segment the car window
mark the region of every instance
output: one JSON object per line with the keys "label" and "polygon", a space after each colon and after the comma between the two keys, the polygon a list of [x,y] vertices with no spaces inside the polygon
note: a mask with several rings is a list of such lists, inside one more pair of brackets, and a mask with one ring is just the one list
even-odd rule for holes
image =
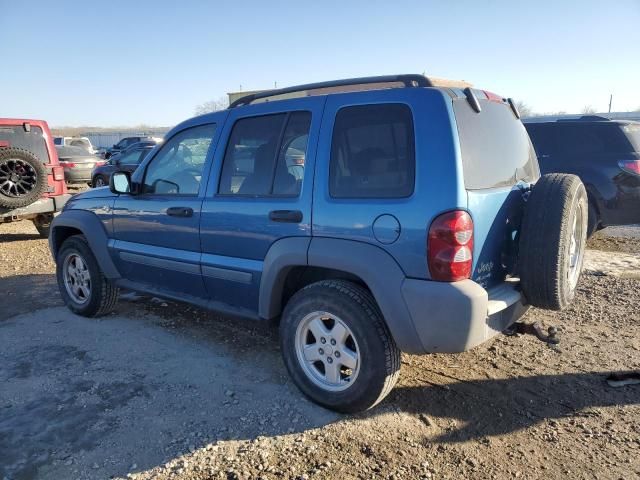
{"label": "car window", "polygon": [[303,176],[307,142],[312,115],[308,112],[293,112],[240,119],[234,125],[225,153],[218,193],[225,195],[299,195]]}
{"label": "car window", "polygon": [[301,189],[304,172],[306,157],[308,139],[311,121],[311,114],[308,112],[296,112],[291,114],[289,119],[282,139],[280,143],[281,147],[276,164],[276,171],[272,191],[276,195],[298,195]]}
{"label": "car window", "polygon": [[330,195],[335,198],[400,198],[409,196],[413,193],[415,178],[415,154],[413,121],[411,111],[408,106],[401,104],[377,104],[346,107],[337,112],[333,133],[330,164]]}
{"label": "car window", "polygon": [[475,112],[465,98],[453,102],[460,144],[465,186],[470,190],[488,189],[515,185],[518,181],[533,182],[539,177],[539,168],[534,148],[522,122],[515,116],[509,106],[495,101],[480,100],[481,112]]}
{"label": "car window", "polygon": [[0,141],[6,142],[7,146],[13,148],[21,148],[29,151],[40,159],[44,164],[49,163],[49,156],[43,132],[40,127],[32,125],[28,133],[21,124],[14,126],[0,126]]}
{"label": "car window", "polygon": [[585,161],[588,161],[587,155],[609,154],[620,153],[629,153],[635,150],[629,139],[625,134],[619,124],[611,123],[585,124],[586,125],[574,124],[563,124],[558,121],[558,129],[559,133],[558,146],[559,153],[567,155],[580,155],[585,156]]}
{"label": "car window", "polygon": [[140,159],[140,153],[142,153],[138,150],[128,152],[124,154],[118,159],[119,163],[126,164],[135,164],[139,163]]}
{"label": "car window", "polygon": [[187,129],[180,132],[167,141],[154,157],[147,167],[143,184],[143,193],[152,194],[165,194],[197,195],[200,185],[207,155],[215,130],[215,124],[209,124]]}
{"label": "car window", "polygon": [[531,123],[525,125],[527,131],[534,146],[536,152],[539,158],[557,153],[557,148],[556,131],[553,127],[543,123]]}

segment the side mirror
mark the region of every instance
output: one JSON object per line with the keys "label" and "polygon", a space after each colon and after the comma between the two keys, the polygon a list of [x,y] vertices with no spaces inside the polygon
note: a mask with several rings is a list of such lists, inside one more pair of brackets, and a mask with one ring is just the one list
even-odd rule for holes
{"label": "side mirror", "polygon": [[110,188],[111,192],[118,194],[125,194],[130,193],[131,189],[131,185],[130,174],[127,172],[116,172],[111,175],[110,182]]}

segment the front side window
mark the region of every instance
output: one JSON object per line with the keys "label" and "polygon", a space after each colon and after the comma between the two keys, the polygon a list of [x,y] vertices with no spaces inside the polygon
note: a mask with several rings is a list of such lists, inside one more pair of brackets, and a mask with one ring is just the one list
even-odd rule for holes
{"label": "front side window", "polygon": [[413,192],[415,177],[415,155],[412,113],[408,106],[401,104],[377,104],[342,108],[337,114],[333,131],[330,166],[330,195],[335,198],[401,198],[410,196]]}
{"label": "front side window", "polygon": [[208,124],[181,131],[168,140],[149,164],[147,168],[143,185],[143,193],[154,194],[168,194],[197,195],[199,190],[207,154],[215,131],[215,124]]}
{"label": "front side window", "polygon": [[310,112],[293,112],[289,114],[276,114],[242,119],[235,122],[225,153],[218,193],[224,195],[248,195],[255,196],[278,195],[293,196],[298,195],[301,189],[311,118]]}

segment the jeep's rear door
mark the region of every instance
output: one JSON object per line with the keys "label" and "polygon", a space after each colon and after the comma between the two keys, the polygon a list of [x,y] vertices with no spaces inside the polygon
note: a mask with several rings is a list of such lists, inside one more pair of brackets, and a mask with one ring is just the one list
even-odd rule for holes
{"label": "jeep's rear door", "polygon": [[507,275],[513,273],[517,251],[518,232],[525,203],[524,194],[529,184],[536,181],[540,174],[535,152],[523,125],[507,102],[498,96],[475,90],[481,111],[474,110],[464,94],[452,101],[457,125],[464,181],[468,199],[468,207],[474,222],[474,267],[472,279],[488,289],[503,281]]}
{"label": "jeep's rear door", "polygon": [[222,132],[201,213],[200,235],[202,248],[202,270],[204,282],[211,300],[221,308],[235,310],[245,315],[255,315],[258,309],[259,287],[265,258],[271,246],[280,239],[311,237],[311,211],[314,164],[318,133],[325,97],[309,97],[243,106],[230,110]]}

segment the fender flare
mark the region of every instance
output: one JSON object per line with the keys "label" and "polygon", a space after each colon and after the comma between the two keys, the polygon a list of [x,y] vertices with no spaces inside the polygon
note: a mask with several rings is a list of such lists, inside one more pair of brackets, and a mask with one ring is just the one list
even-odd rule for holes
{"label": "fender flare", "polygon": [[49,239],[49,247],[55,262],[57,256],[58,250],[62,243],[58,236],[66,227],[72,228],[81,232],[85,237],[105,277],[109,279],[116,279],[121,277],[108,251],[108,236],[104,226],[99,217],[92,212],[85,210],[65,210],[63,213],[55,217],[51,225],[51,231]]}
{"label": "fender flare", "polygon": [[295,267],[308,265],[307,258],[307,253],[312,237],[289,237],[277,241],[272,244],[264,259],[259,291],[259,317],[269,319],[277,317],[282,311],[282,295],[286,278],[290,270]]}
{"label": "fender flare", "polygon": [[307,266],[320,267],[349,272],[362,280],[373,294],[385,321],[396,343],[401,350],[408,353],[423,353],[424,349],[402,294],[402,285],[406,277],[403,271],[390,254],[375,245],[356,241],[316,237],[307,238],[296,237],[279,240],[272,245],[265,258],[260,286],[259,307],[259,315],[263,318],[273,318],[282,312],[281,298],[285,280],[290,270],[298,266]]}

